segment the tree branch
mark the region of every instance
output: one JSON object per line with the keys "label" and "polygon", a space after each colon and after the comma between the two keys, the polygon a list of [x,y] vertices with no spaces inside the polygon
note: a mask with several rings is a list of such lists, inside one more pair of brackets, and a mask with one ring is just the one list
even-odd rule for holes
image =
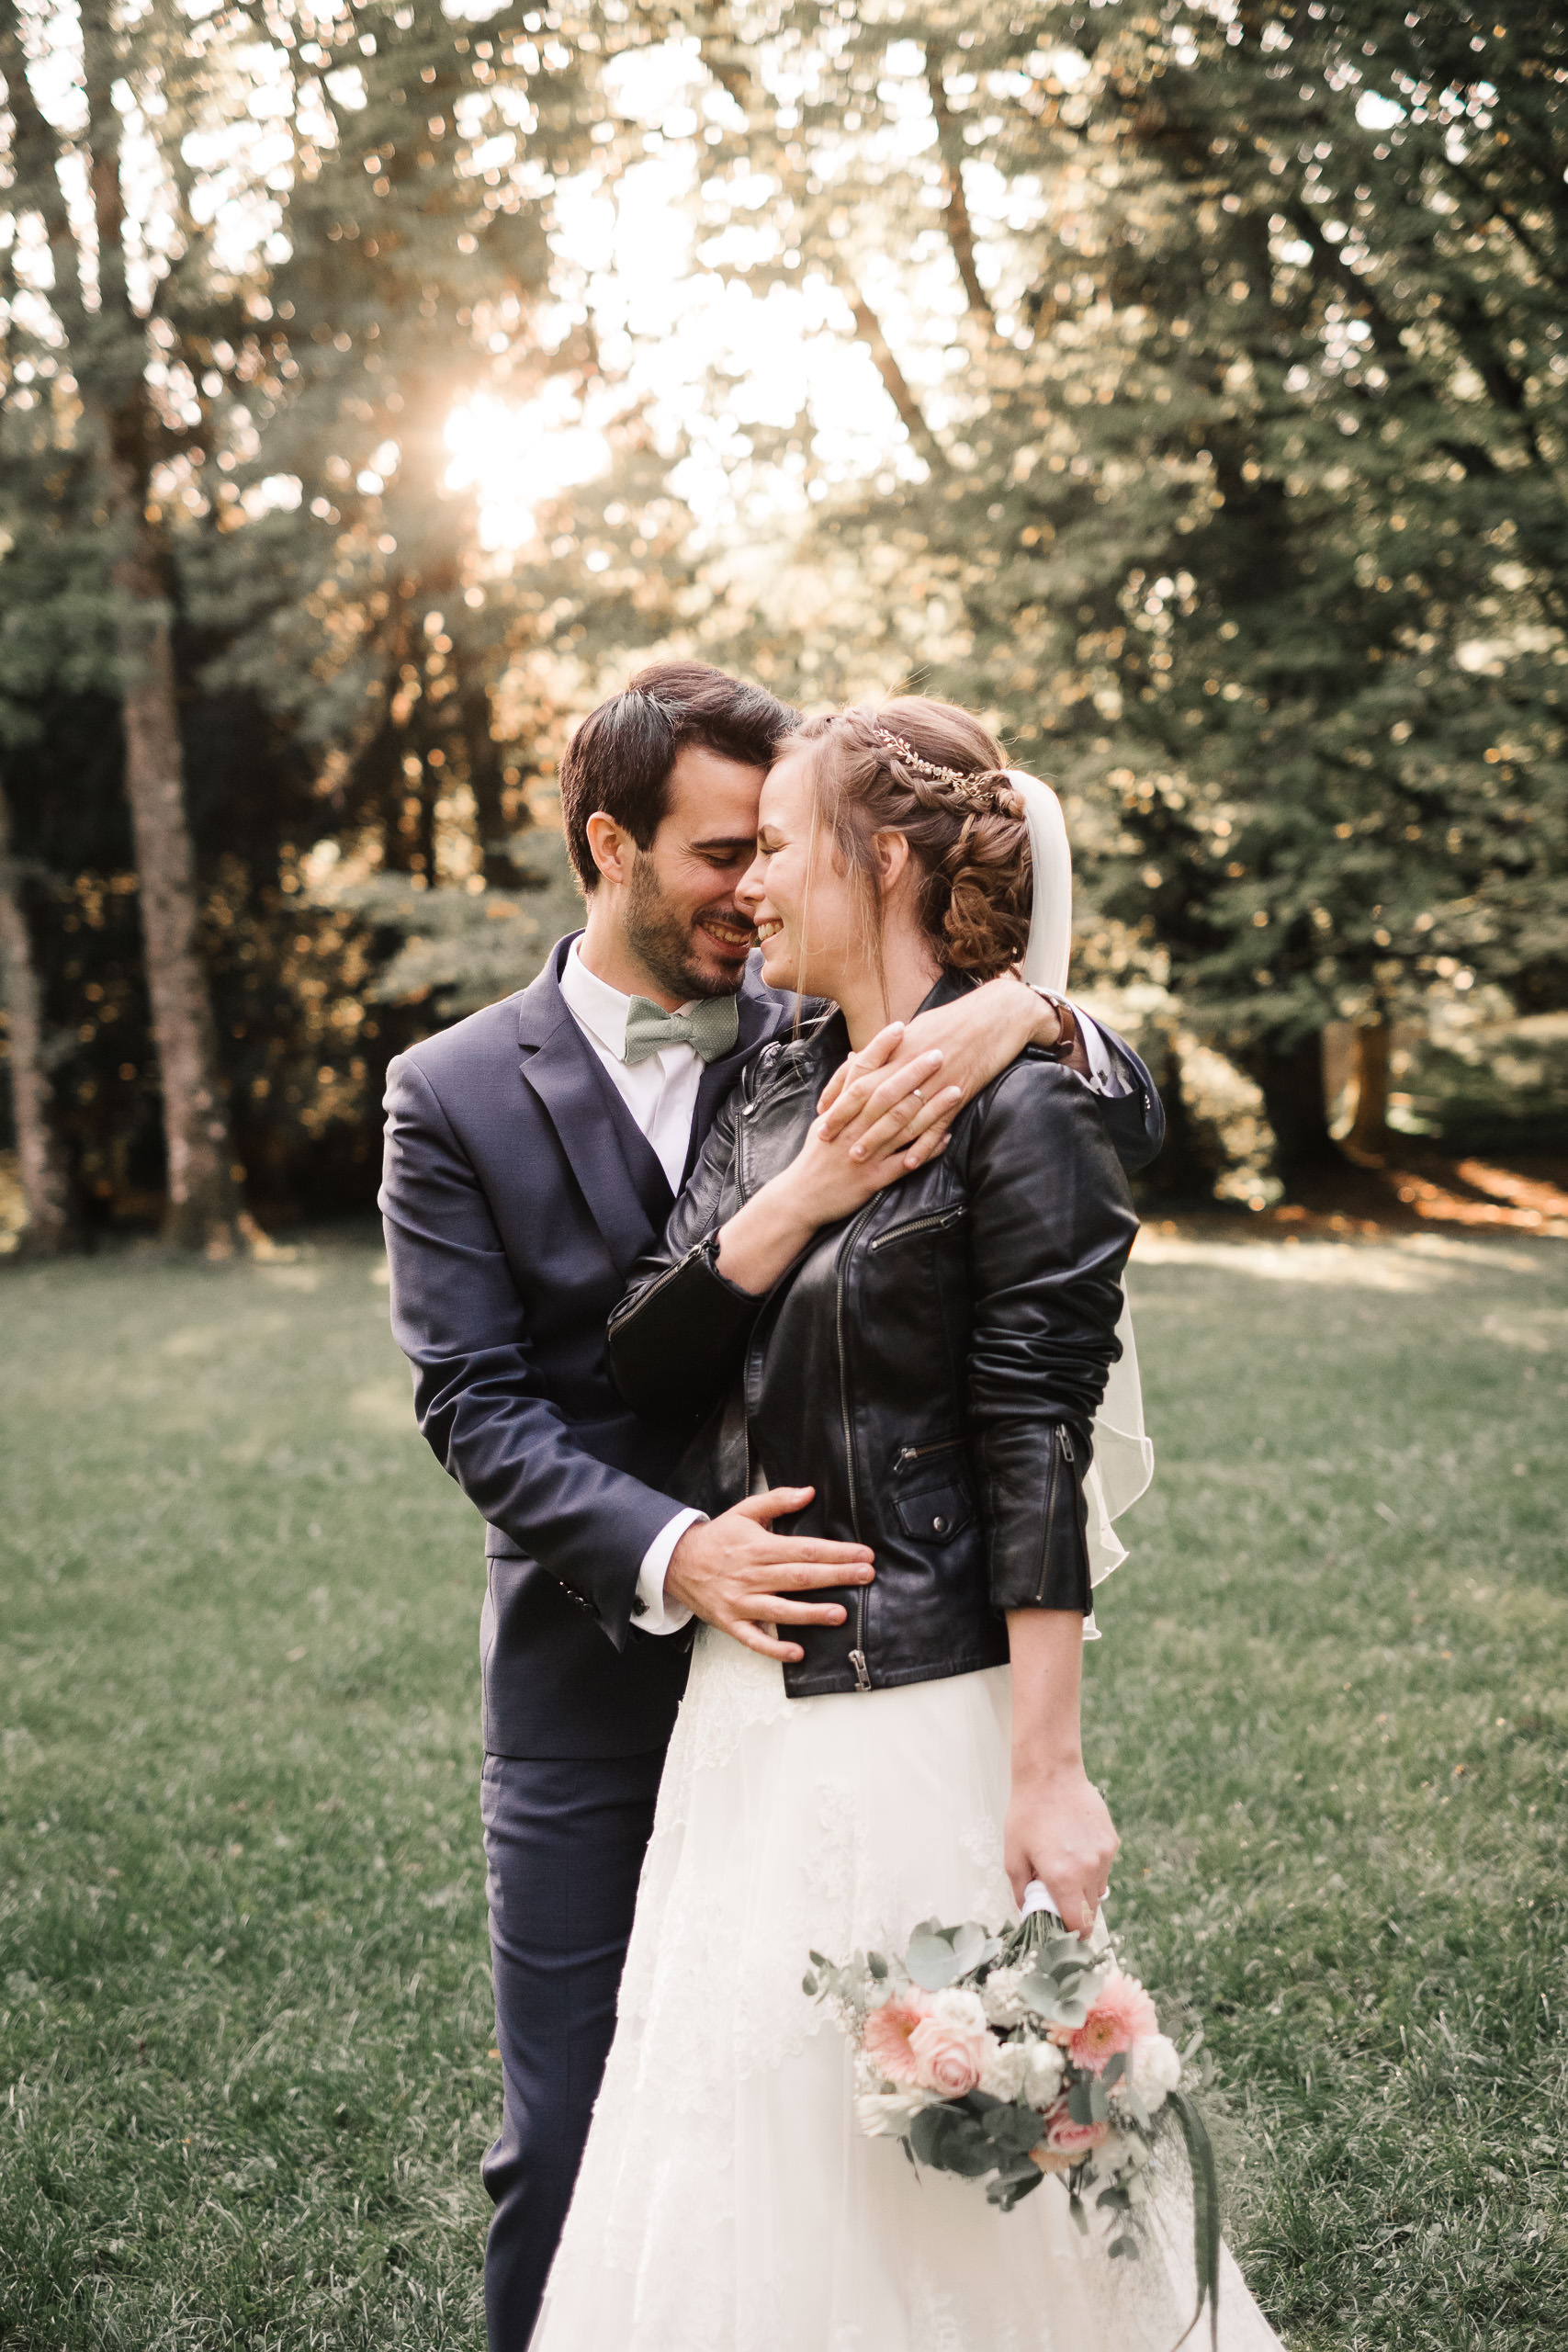
{"label": "tree branch", "polygon": [[912,445],[932,473],[948,471],[948,458],[928,423],[919,400],[886,340],[877,318],[846,269],[839,266],[834,275],[853,313],[857,333],[868,349],[884,385],[908,433]]}
{"label": "tree branch", "polygon": [[963,179],[963,143],[961,132],[948,104],[941,58],[928,46],[926,78],[944,175],[946,197],[943,222],[970,312],[981,320],[989,331],[995,330],[994,313],[977,275],[973,232]]}

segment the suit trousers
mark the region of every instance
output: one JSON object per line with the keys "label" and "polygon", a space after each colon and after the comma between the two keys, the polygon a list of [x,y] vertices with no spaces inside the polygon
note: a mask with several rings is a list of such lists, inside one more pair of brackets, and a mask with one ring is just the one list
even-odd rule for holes
{"label": "suit trousers", "polygon": [[501,2132],[482,2161],[481,2177],[495,2208],[486,2245],[485,2290],[490,2352],[525,2352],[569,2206],[615,2026],[616,2000],[665,1752],[662,1746],[649,1753],[602,1759],[534,1759],[488,1755],[483,1765],[482,1812],[498,2042],[504,2074]]}

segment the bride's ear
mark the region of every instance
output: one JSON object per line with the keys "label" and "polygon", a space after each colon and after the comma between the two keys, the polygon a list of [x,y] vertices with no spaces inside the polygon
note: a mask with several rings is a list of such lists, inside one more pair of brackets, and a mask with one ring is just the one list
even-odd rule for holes
{"label": "bride's ear", "polygon": [[873,836],[871,846],[876,864],[880,891],[884,898],[890,896],[907,871],[909,859],[909,843],[906,834],[895,829],[880,831]]}

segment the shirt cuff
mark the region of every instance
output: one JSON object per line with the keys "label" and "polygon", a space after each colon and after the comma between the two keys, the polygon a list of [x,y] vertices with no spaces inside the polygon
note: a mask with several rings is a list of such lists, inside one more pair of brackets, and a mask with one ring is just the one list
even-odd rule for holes
{"label": "shirt cuff", "polygon": [[693,1508],[678,1511],[664,1526],[645,1553],[639,1570],[631,1615],[635,1628],[653,1635],[671,1634],[683,1629],[691,1621],[693,1611],[685,1605],[666,1601],[664,1585],[671,1556],[682,1535],[691,1525],[705,1521],[707,1515]]}
{"label": "shirt cuff", "polygon": [[1075,1004],[1073,1009],[1078,1023],[1089,1065],[1089,1074],[1086,1082],[1091,1090],[1110,1098],[1119,1098],[1131,1094],[1134,1091],[1131,1076],[1120,1056],[1111,1048],[1097,1023]]}

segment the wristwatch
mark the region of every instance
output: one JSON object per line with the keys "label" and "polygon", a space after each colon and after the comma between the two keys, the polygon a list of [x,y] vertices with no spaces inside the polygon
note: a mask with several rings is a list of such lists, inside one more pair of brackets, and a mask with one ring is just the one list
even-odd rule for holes
{"label": "wristwatch", "polygon": [[1035,1048],[1048,1058],[1062,1064],[1069,1062],[1077,1047],[1079,1034],[1077,1022],[1070,1003],[1055,991],[1034,983],[1024,982],[1034,993],[1054,1009],[1058,1018],[1060,1034],[1053,1046]]}

